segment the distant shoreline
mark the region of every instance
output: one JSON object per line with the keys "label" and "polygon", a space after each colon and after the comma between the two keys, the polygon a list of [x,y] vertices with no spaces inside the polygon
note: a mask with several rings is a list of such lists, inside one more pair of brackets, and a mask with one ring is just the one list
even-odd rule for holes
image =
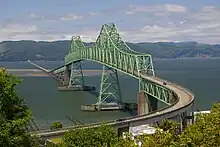
{"label": "distant shoreline", "polygon": [[[192,59],[196,59],[194,60],[199,59],[199,60],[202,59],[220,59],[220,57],[191,57],[177,58],[157,58],[153,57],[153,60],[183,60]],[[47,63],[56,62],[63,62],[64,64],[64,60],[47,60],[49,61],[45,60],[32,60],[32,62],[49,62]],[[26,61],[0,61],[0,63],[20,63],[18,62],[23,63],[28,62],[28,60]]]}
{"label": "distant shoreline", "polygon": [[[12,74],[16,76],[23,77],[48,77],[50,76],[46,73],[38,69],[6,69],[6,71],[10,74]],[[84,77],[85,76],[91,76],[100,75],[102,71],[103,70],[83,70]]]}

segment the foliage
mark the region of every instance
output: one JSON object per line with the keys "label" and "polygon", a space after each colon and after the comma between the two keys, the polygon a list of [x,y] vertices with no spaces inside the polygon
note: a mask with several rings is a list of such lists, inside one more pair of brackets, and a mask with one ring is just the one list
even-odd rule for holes
{"label": "foliage", "polygon": [[164,119],[159,125],[158,127],[164,131],[168,131],[173,134],[176,135],[178,135],[178,131],[180,131],[178,129],[179,123],[172,121],[167,120],[169,119]]}
{"label": "foliage", "polygon": [[[137,138],[136,141],[142,141],[143,146],[152,147],[211,147],[218,147],[220,144],[220,130],[219,132],[220,124],[220,103],[216,103],[212,108],[210,114],[202,114],[197,116],[197,120],[193,125],[189,125],[181,134],[178,129],[179,124],[175,122],[171,121],[167,119],[163,120],[158,126],[156,133],[152,135],[142,135]],[[104,124],[100,127],[96,128],[78,129],[67,132],[64,136],[63,142],[60,146],[64,147],[65,146],[81,146],[90,147],[94,146],[101,147],[109,147],[107,146],[116,147],[133,147],[137,146],[132,138],[129,134],[126,135],[126,139],[120,138],[117,137],[117,133],[114,129]]]}
{"label": "foliage", "polygon": [[[68,53],[70,41],[66,40],[67,41],[61,41],[49,42],[41,41],[37,42],[33,41],[8,41],[0,42],[0,61],[16,61],[39,60],[44,60],[49,61],[62,60],[64,56]],[[158,58],[171,58],[192,57],[196,57],[199,55],[205,55],[213,57],[220,57],[220,45],[216,45],[200,44],[196,42],[182,42],[178,43],[168,42],[158,42],[156,43],[127,43],[128,46],[137,51],[152,54],[153,57]],[[90,45],[93,43],[87,43],[84,45]]]}
{"label": "foliage", "polygon": [[197,121],[192,125],[187,128],[180,136],[180,140],[179,145],[182,146],[199,146],[214,147],[218,147],[220,144],[220,103],[217,103],[213,105],[213,106],[210,114],[200,114],[198,117]]}
{"label": "foliage", "polygon": [[19,98],[16,92],[15,87],[20,81],[15,77],[6,73],[5,69],[0,69],[0,117],[1,115],[0,124],[0,146],[13,147],[19,147],[38,146],[37,142],[37,138],[31,136],[27,133],[26,129],[29,123],[31,117],[31,113],[30,109],[26,106],[24,100]]}
{"label": "foliage", "polygon": [[164,119],[158,126],[157,130],[156,131],[153,135],[143,135],[139,137],[142,139],[140,139],[143,143],[144,146],[147,146],[164,147],[172,145],[175,145],[175,142],[179,139],[178,134],[178,126],[179,124],[175,122],[171,121],[167,119]]}
{"label": "foliage", "polygon": [[51,130],[57,129],[61,129],[63,126],[61,122],[53,122],[51,126]]}
{"label": "foliage", "polygon": [[64,144],[68,146],[83,146],[88,147],[86,146],[103,147],[107,147],[117,142],[117,133],[114,129],[107,125],[102,124],[104,125],[100,126],[102,127],[94,128],[79,129],[68,131],[64,136]]}
{"label": "foliage", "polygon": [[173,122],[168,120],[164,120],[162,124],[158,126],[162,127],[163,131],[157,131],[154,135],[150,136],[148,136],[143,140],[145,144],[149,146],[160,147],[172,146],[181,147],[197,147],[201,146],[208,147],[218,147],[220,144],[220,130],[219,132],[220,124],[220,103],[216,103],[212,108],[210,114],[201,114],[197,116],[197,121],[193,124],[188,126],[181,134],[177,134],[176,131],[176,126],[178,125]]}

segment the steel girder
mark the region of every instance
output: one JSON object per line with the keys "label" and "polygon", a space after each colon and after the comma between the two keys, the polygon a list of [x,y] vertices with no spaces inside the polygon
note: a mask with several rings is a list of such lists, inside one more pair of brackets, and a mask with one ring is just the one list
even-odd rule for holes
{"label": "steel girder", "polygon": [[64,66],[61,66],[50,71],[50,73],[57,74],[58,74],[65,71],[67,67],[65,66],[67,65],[62,65]]}
{"label": "steel girder", "polygon": [[69,83],[68,87],[81,86],[85,86],[84,81],[83,73],[82,71],[81,62],[74,62],[71,64],[71,68],[70,72],[71,72],[70,74]]}
{"label": "steel girder", "polygon": [[51,72],[52,77],[54,77],[59,83],[64,84],[64,81],[65,77],[64,79],[65,74],[64,76],[65,72],[64,74],[65,71],[60,71],[62,72],[53,73]]}
{"label": "steel girder", "polygon": [[154,83],[150,81],[144,79],[140,79],[139,82],[139,91],[144,91],[145,93],[150,95],[156,98],[162,102],[168,105],[172,104],[174,101],[174,93],[160,85]]}
{"label": "steel girder", "polygon": [[120,36],[115,25],[113,24],[106,24],[102,26],[101,31],[94,45],[87,47],[85,47],[80,37],[72,37],[70,48],[70,52],[68,54],[65,58],[65,64],[68,65],[74,62],[82,60],[92,60],[112,68],[139,79],[143,86],[139,88],[143,90],[147,93],[151,95],[161,101],[167,104],[171,104],[172,96],[173,95],[172,91],[161,86],[155,83],[142,79],[140,75],[144,75],[155,76],[151,55],[137,52],[130,49],[125,43]]}
{"label": "steel girder", "polygon": [[121,93],[119,81],[118,74],[116,69],[113,69],[104,65],[103,64],[103,69],[102,73],[100,89],[99,98],[97,104],[100,105],[104,103],[113,102],[120,103],[122,102],[122,98]]}

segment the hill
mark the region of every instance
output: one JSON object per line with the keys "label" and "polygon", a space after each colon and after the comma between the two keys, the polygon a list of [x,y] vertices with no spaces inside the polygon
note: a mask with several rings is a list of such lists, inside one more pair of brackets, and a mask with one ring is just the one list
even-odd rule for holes
{"label": "hill", "polygon": [[[67,41],[58,41],[50,42],[42,41],[38,42],[34,41],[6,41],[0,42],[0,61],[25,61],[29,59],[32,60],[45,60],[49,61],[62,60],[67,53],[69,48],[70,41],[66,40]],[[202,44],[195,42],[181,42],[177,43],[169,42],[145,43],[129,43],[128,41],[127,45],[134,50],[141,52],[147,53],[151,54],[154,58],[166,58],[170,59],[175,58],[185,58],[206,57],[220,57],[220,45],[216,45]],[[91,45],[93,43],[84,43],[87,45]]]}

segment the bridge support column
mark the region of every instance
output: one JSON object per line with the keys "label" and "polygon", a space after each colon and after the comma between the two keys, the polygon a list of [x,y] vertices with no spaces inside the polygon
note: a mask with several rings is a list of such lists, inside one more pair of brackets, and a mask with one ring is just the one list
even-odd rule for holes
{"label": "bridge support column", "polygon": [[69,90],[76,91],[90,91],[95,90],[95,87],[91,86],[85,86],[84,81],[83,70],[82,72],[81,62],[73,62],[70,66],[66,66],[66,69],[63,73],[63,85],[65,86],[60,86],[59,85],[58,90],[69,91]]}
{"label": "bridge support column", "polygon": [[142,115],[147,114],[150,112],[155,111],[158,109],[158,100],[155,98],[154,98],[151,96],[142,91],[138,93],[138,115]]}
{"label": "bridge support column", "polygon": [[74,61],[71,65],[70,76],[69,80],[68,87],[80,86],[82,87],[86,86],[84,84],[84,78],[81,65],[81,62],[75,62],[74,64]]}
{"label": "bridge support column", "polygon": [[69,72],[67,68],[65,67],[66,68],[61,71],[53,73],[53,72],[49,74],[56,79],[58,81],[60,81],[58,82],[62,85],[68,85],[69,81]]}
{"label": "bridge support column", "polygon": [[150,112],[155,111],[158,109],[158,99],[157,99],[150,95],[145,92],[147,88],[146,85],[145,80],[144,82],[141,78],[139,81],[139,86],[138,101],[138,115],[142,115],[147,114]]}
{"label": "bridge support column", "polygon": [[142,91],[138,93],[138,112],[137,110],[138,115],[143,115],[149,113],[149,106],[147,100],[147,98],[144,92]]}
{"label": "bridge support column", "polygon": [[169,118],[171,120],[179,123],[178,127],[179,131],[180,134],[187,126],[187,111],[184,112],[176,115],[175,117]]}
{"label": "bridge support column", "polygon": [[184,130],[187,126],[187,112],[183,112],[181,116],[181,120],[182,124],[181,123],[182,127],[181,129]]}
{"label": "bridge support column", "polygon": [[118,137],[120,137],[124,134],[122,133],[128,133],[129,131],[129,126],[121,128],[118,128]]}
{"label": "bridge support column", "polygon": [[63,73],[63,83],[64,85],[68,85],[69,83],[69,72],[67,68],[66,69]]}
{"label": "bridge support column", "polygon": [[121,106],[122,99],[121,92],[117,70],[107,67],[106,68],[103,64],[103,68],[101,80],[100,91],[98,101],[96,105],[98,110],[104,109],[107,110],[113,110],[122,109],[122,104]]}

